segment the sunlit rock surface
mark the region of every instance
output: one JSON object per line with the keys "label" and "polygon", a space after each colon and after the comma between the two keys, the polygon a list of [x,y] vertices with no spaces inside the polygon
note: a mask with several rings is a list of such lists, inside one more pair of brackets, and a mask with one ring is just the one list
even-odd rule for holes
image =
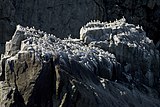
{"label": "sunlit rock surface", "polygon": [[56,37],[55,36],[33,28],[23,27],[18,25],[16,30],[11,40],[6,42],[5,53],[1,55],[0,84],[0,101],[1,107],[145,107],[159,107],[160,105],[158,88],[159,90],[159,54],[151,40],[147,38],[142,28],[126,23],[124,18],[111,23],[95,21],[89,23],[82,27],[80,33],[80,39],[73,39],[69,37],[63,40]]}
{"label": "sunlit rock surface", "polygon": [[134,24],[129,24],[125,22],[125,18],[120,19],[122,20],[118,20],[111,23],[102,23],[98,21],[90,22],[85,25],[87,26],[82,27],[80,33],[80,38],[87,44],[92,46],[99,47],[99,48],[114,54],[118,60],[124,68],[123,70],[125,74],[131,74],[132,77],[135,81],[147,84],[150,86],[157,85],[157,84],[159,77],[159,52],[154,48],[156,48],[152,40],[149,39],[144,32],[142,27],[133,25]]}

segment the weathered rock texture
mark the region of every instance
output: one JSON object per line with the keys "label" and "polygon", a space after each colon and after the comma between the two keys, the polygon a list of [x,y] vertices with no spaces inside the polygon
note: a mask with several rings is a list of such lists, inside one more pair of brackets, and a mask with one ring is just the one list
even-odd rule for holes
{"label": "weathered rock texture", "polygon": [[148,37],[154,40],[155,44],[160,38],[159,36],[160,30],[160,1],[158,0],[104,0],[104,2],[106,9],[106,19],[109,20],[113,20],[118,19],[122,17],[123,14],[127,20],[127,22],[132,23],[134,23],[136,25],[142,25],[147,34]]}
{"label": "weathered rock texture", "polygon": [[62,40],[51,34],[43,33],[45,32],[31,28],[26,28],[18,25],[16,31],[11,40],[7,42],[5,47],[6,49],[4,54],[1,58],[0,97],[0,107],[160,107],[159,94],[159,54],[151,40],[146,37],[145,33],[142,29],[131,24],[125,23],[125,18],[111,23],[91,22],[81,28],[80,37],[82,39],[75,39],[69,38]]}
{"label": "weathered rock texture", "polygon": [[99,4],[100,2],[102,5],[102,0],[95,1],[95,0],[67,0],[60,0],[62,1],[56,0],[36,0],[32,1],[22,0],[0,0],[0,17],[1,27],[0,29],[2,33],[0,33],[0,37],[2,38],[3,37],[5,39],[2,39],[3,41],[0,41],[1,43],[5,43],[4,41],[6,41],[5,37],[7,38],[14,32],[10,29],[13,25],[14,27],[18,24],[20,24],[24,26],[34,26],[50,33],[54,33],[62,38],[65,37],[70,34],[74,35],[74,37],[78,37],[78,33],[81,26],[85,24],[86,22],[91,20],[96,19],[102,20],[104,12],[104,11]]}
{"label": "weathered rock texture", "polygon": [[152,40],[150,40],[147,36],[146,38],[146,34],[141,27],[126,23],[126,21],[123,17],[121,20],[115,21],[112,23],[102,23],[98,21],[94,22],[90,22],[85,26],[81,28],[80,35],[81,40],[82,40],[89,45],[92,45],[98,47],[115,55],[117,59],[124,67],[125,72],[131,74],[131,75],[136,81],[143,82],[149,82],[147,83],[151,86],[158,82],[159,76],[159,52],[154,48],[156,48]]}
{"label": "weathered rock texture", "polygon": [[112,20],[119,19],[124,15],[127,20],[127,22],[136,24],[137,25],[139,24],[143,26],[147,34],[147,36],[154,40],[155,44],[159,39],[160,27],[160,4],[159,0],[75,0],[60,0],[62,1],[56,0],[34,0],[30,1],[26,0],[0,0],[0,44],[4,45],[5,41],[10,39],[14,32],[16,24],[20,24],[24,26],[34,26],[38,29],[41,29],[48,32],[49,33],[53,33],[59,36],[60,38],[67,37],[67,35],[71,34],[73,38],[79,37],[78,34],[79,30],[81,27],[83,25],[87,22],[91,20],[96,19],[103,21],[108,21]]}

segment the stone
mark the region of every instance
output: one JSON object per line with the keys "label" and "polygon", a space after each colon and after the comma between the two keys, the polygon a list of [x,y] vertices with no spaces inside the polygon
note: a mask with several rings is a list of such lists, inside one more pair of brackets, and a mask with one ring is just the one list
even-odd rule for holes
{"label": "stone", "polygon": [[[122,106],[131,107],[138,107],[142,106],[151,107],[160,106],[159,96],[159,80],[155,80],[159,77],[159,55],[152,41],[146,37],[145,33],[141,27],[126,23],[126,20],[123,18],[110,23],[97,21],[91,22],[81,28],[80,35],[80,39],[72,39],[71,37],[63,39],[58,38],[53,35],[37,30],[33,27],[31,28],[18,25],[12,39],[6,43],[6,50],[0,61],[0,106],[3,107],[89,107],[118,107]],[[86,43],[85,38],[91,38]],[[129,71],[136,72],[133,74]]]}
{"label": "stone", "polygon": [[5,40],[9,40],[13,34],[15,29],[14,26],[16,25],[12,25],[11,21],[12,22],[15,10],[13,5],[12,4],[10,0],[4,0],[6,1],[1,0],[0,3],[1,4],[0,9],[0,38],[1,36],[0,44],[3,44],[7,41]]}
{"label": "stone", "polygon": [[[150,86],[157,85],[153,83],[159,82],[156,80],[159,80],[158,79],[156,75],[159,75],[159,62],[159,54],[158,50],[154,50],[156,47],[153,42],[153,41],[148,38],[143,30],[143,29],[138,26],[131,24],[126,23],[125,17],[121,19],[110,23],[99,23],[101,22],[93,23],[92,24],[93,27],[89,27],[91,26],[87,24],[82,28],[81,29],[80,36],[83,41],[87,44],[94,44],[91,46],[96,46],[115,55],[117,60],[124,66],[127,64],[129,64],[132,66],[126,71],[130,71],[130,73],[135,79],[139,79],[143,83],[144,79],[140,78],[146,75],[146,81],[148,81],[149,82],[145,84]],[[142,73],[140,77],[137,75],[137,78],[135,75],[136,72],[140,72]],[[151,66],[155,65],[154,66],[154,67]],[[98,23],[98,27],[97,24],[97,23]]]}

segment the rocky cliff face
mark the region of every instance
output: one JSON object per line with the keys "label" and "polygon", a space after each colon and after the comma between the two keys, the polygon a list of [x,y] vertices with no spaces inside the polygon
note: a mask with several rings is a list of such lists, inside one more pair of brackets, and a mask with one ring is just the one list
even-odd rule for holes
{"label": "rocky cliff face", "polygon": [[146,32],[148,37],[154,40],[155,44],[160,38],[159,37],[160,27],[159,22],[160,24],[160,1],[158,0],[104,0],[104,2],[106,9],[106,19],[114,21],[113,20],[121,18],[124,15],[127,20],[127,22],[132,23],[136,24],[134,25],[139,25],[143,26],[143,27]]}
{"label": "rocky cliff face", "polygon": [[[17,26],[15,25],[20,24],[24,26],[34,26],[50,33],[54,33],[62,38],[65,37],[70,34],[74,35],[74,37],[78,37],[78,33],[81,26],[85,24],[88,21],[92,19],[97,19],[102,20],[104,14],[103,10],[100,6],[102,5],[102,0],[95,1],[93,0],[65,0],[60,0],[62,1],[56,0],[47,0],[49,1],[43,0],[36,0],[32,1],[22,0],[1,0],[0,3],[1,4],[0,9],[1,9],[0,14],[0,20],[2,24],[0,24],[3,29],[1,27],[2,32],[0,36],[8,38],[7,37],[9,36],[5,34],[8,32],[11,37],[10,33],[14,32],[10,31],[12,26]],[[6,42],[1,41],[1,43],[5,43]],[[4,41],[7,39],[3,39]]]}
{"label": "rocky cliff face", "polygon": [[141,27],[126,23],[124,17],[123,19],[110,23],[97,21],[91,22],[82,27],[80,33],[80,39],[73,39],[69,37],[63,40],[56,37],[55,36],[33,28],[29,28],[18,25],[14,34],[11,40],[7,42],[5,47],[6,49],[4,54],[1,57],[0,97],[0,101],[1,107],[89,107],[144,107],[160,107],[159,94],[159,54],[154,45],[152,40],[146,37],[146,34]]}
{"label": "rocky cliff face", "polygon": [[67,37],[67,35],[71,34],[73,38],[78,38],[78,32],[82,25],[91,20],[96,19],[103,21],[107,21],[119,19],[124,15],[127,20],[127,22],[136,24],[137,25],[139,24],[144,27],[144,29],[146,32],[148,37],[149,37],[155,41],[155,43],[159,40],[160,24],[160,5],[159,0],[75,0],[65,0],[61,1],[57,0],[36,0],[32,1],[22,0],[0,0],[0,36],[1,40],[0,41],[1,47],[0,49],[5,50],[1,48],[3,48],[6,40],[9,40],[13,34],[15,29],[16,24],[20,24],[24,26],[34,26],[38,29],[41,29],[49,33],[53,33],[59,36],[60,38]]}

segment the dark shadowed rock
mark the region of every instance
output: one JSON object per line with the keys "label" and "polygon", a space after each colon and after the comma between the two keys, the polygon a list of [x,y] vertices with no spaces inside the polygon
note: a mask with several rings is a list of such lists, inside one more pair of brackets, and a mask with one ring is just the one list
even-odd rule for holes
{"label": "dark shadowed rock", "polygon": [[97,22],[91,22],[81,28],[81,39],[71,39],[73,38],[60,39],[51,34],[48,34],[33,28],[26,28],[18,25],[16,31],[11,40],[6,43],[6,49],[4,55],[1,56],[0,75],[0,106],[3,107],[145,107],[156,107],[160,106],[158,87],[159,81],[157,80],[159,77],[159,55],[152,41],[148,38],[147,38],[143,29],[137,27],[131,24],[125,23],[125,18],[111,23],[103,22],[105,23]]}
{"label": "dark shadowed rock", "polygon": [[[12,26],[16,27],[16,24],[20,24],[24,26],[34,26],[50,33],[55,33],[55,34],[60,36],[61,38],[66,37],[70,34],[74,35],[73,36],[78,38],[78,34],[79,30],[83,24],[84,25],[87,21],[91,20],[96,19],[102,20],[104,12],[103,8],[100,6],[103,6],[102,1],[102,0],[95,1],[95,0],[67,0],[60,0],[62,1],[56,0],[47,0],[49,1],[44,0],[26,1],[28,0],[21,1],[23,0],[4,0],[6,1],[1,0],[0,3],[1,4],[0,9],[2,12],[0,10],[0,22],[1,27],[3,26],[3,28],[1,28],[0,29],[2,33],[1,33],[0,37],[9,37],[5,34],[9,34],[6,32],[9,32],[10,37],[12,32],[11,33],[10,29]],[[4,38],[3,41],[7,40]]]}

